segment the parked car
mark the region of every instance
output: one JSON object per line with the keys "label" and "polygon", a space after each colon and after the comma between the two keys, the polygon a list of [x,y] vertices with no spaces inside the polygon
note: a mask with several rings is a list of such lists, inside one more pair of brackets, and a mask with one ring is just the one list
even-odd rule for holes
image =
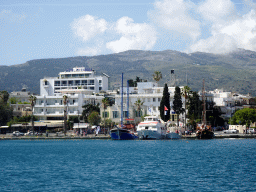
{"label": "parked car", "polygon": [[13,136],[23,136],[25,134],[23,133],[18,131],[14,131],[13,134]]}
{"label": "parked car", "polygon": [[23,135],[28,136],[32,136],[33,134],[33,132],[31,131],[28,132]]}
{"label": "parked car", "polygon": [[238,133],[238,130],[234,129],[227,129],[229,130],[224,130],[223,133],[230,134],[234,133]]}
{"label": "parked car", "polygon": [[256,132],[256,130],[253,128],[249,128],[248,132],[252,134],[255,134]]}

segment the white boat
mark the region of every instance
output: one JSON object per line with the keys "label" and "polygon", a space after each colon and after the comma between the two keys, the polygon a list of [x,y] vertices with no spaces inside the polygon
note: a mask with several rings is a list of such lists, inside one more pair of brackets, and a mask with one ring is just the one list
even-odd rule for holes
{"label": "white boat", "polygon": [[180,131],[175,127],[169,127],[167,128],[166,139],[174,139],[172,140],[177,139],[181,139]]}
{"label": "white boat", "polygon": [[166,133],[166,129],[164,124],[162,124],[158,118],[154,116],[146,116],[144,119],[144,121],[138,124],[137,129],[137,131],[139,139],[165,139]]}

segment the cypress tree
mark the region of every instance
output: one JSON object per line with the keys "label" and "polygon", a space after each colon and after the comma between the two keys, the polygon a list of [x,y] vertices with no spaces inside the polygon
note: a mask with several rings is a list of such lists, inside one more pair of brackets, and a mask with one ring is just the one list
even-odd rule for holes
{"label": "cypress tree", "polygon": [[[168,91],[168,87],[166,83],[163,91],[163,95],[162,99],[160,103],[160,116],[163,121],[166,122],[170,119],[170,95]],[[167,109],[167,113],[165,116],[165,112],[164,110],[165,106],[168,110]]]}
{"label": "cypress tree", "polygon": [[177,119],[177,126],[180,126],[178,125],[179,119],[179,115],[184,112],[184,108],[183,110],[182,106],[181,91],[179,87],[177,86],[176,85],[175,90],[173,104],[173,109],[177,115],[178,116]]}

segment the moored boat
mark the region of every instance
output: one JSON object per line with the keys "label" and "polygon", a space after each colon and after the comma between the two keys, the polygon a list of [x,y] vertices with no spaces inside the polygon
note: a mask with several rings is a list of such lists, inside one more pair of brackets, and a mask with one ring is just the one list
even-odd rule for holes
{"label": "moored boat", "polygon": [[205,126],[203,124],[202,127],[197,130],[196,135],[197,139],[212,139],[214,138],[214,134],[213,131],[212,131],[210,126],[203,127]]}
{"label": "moored boat", "polygon": [[168,129],[167,127],[166,139],[173,139],[173,140],[177,139],[181,139],[181,135],[179,133],[178,129],[173,127],[169,127]]}
{"label": "moored boat", "polygon": [[127,129],[120,128],[116,127],[118,128],[111,129],[110,132],[111,139],[116,140],[133,140],[138,138],[134,133]]}
{"label": "moored boat", "polygon": [[164,139],[166,135],[166,129],[164,125],[165,124],[162,124],[158,118],[154,116],[146,116],[143,122],[139,123],[137,127],[137,131],[139,139]]}

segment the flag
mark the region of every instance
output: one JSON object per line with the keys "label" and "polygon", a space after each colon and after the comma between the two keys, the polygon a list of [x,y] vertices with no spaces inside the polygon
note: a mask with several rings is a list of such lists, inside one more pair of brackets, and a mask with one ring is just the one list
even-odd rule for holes
{"label": "flag", "polygon": [[165,105],[164,107],[164,111],[168,111],[168,109]]}

